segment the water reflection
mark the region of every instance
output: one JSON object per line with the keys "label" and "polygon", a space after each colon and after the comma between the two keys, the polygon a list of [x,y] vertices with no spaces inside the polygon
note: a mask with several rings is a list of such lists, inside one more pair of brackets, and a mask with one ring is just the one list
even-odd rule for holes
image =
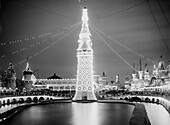
{"label": "water reflection", "polygon": [[98,120],[100,120],[98,116],[98,112],[99,108],[97,103],[88,103],[90,104],[85,103],[81,104],[82,103],[73,103],[72,106],[72,124],[75,125],[100,125],[99,123],[100,121]]}
{"label": "water reflection", "polygon": [[0,114],[12,109],[18,106],[20,104],[9,104],[11,105],[7,105],[1,106],[0,110]]}
{"label": "water reflection", "polygon": [[[0,114],[12,109],[18,107],[18,106],[27,105],[27,103],[20,103],[22,104],[17,103],[16,104],[2,105],[0,108]],[[34,104],[32,103],[34,102],[30,103],[28,104]]]}
{"label": "water reflection", "polygon": [[72,124],[75,125],[110,125],[114,123],[114,125],[128,125],[131,117],[132,113],[134,107],[130,105],[119,104],[105,103],[106,104],[100,103],[88,103],[90,104],[84,103],[85,104],[77,103],[73,103],[72,108],[73,112],[72,117]]}
{"label": "water reflection", "polygon": [[133,105],[120,104],[108,103],[56,103],[58,104],[40,105],[31,107],[26,109],[6,122],[5,125],[17,125],[21,124],[28,125],[76,125],[113,125],[111,124],[118,125],[129,125],[129,123],[134,107]]}

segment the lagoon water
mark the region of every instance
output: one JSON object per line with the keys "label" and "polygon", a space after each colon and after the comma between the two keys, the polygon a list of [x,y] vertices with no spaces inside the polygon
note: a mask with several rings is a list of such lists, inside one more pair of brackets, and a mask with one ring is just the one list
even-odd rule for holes
{"label": "lagoon water", "polygon": [[122,104],[116,103],[76,103],[72,102],[74,103],[59,103],[44,105],[40,105],[34,106],[27,108],[20,113],[10,119],[5,123],[3,124],[8,125],[114,125],[129,125],[130,120],[134,107],[133,105]]}

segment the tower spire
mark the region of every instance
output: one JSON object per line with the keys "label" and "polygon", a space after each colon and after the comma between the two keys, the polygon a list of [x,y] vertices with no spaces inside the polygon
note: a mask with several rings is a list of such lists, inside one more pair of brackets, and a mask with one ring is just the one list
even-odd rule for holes
{"label": "tower spire", "polygon": [[79,35],[79,40],[78,41],[79,45],[78,50],[82,50],[80,49],[87,50],[92,50],[92,45],[91,38],[90,40],[91,34],[89,29],[88,20],[89,20],[88,16],[88,12],[86,7],[85,6],[82,10],[82,26],[81,31]]}
{"label": "tower spire", "polygon": [[29,58],[27,57],[26,59],[27,61],[25,70],[22,72],[28,72],[33,73],[33,72],[30,68],[29,62]]}

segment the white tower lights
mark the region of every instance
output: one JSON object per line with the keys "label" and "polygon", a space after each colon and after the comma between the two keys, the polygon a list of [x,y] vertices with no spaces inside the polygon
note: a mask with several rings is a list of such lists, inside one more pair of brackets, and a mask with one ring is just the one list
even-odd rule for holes
{"label": "white tower lights", "polygon": [[90,36],[91,36],[88,25],[88,16],[87,9],[85,6],[82,10],[82,26],[81,31],[79,35],[78,43],[79,43],[77,51],[77,57],[78,61],[77,68],[77,74],[76,89],[76,93],[73,99],[73,100],[77,101],[78,100],[97,100],[97,99],[94,93],[94,85],[93,68],[93,53],[92,44]]}

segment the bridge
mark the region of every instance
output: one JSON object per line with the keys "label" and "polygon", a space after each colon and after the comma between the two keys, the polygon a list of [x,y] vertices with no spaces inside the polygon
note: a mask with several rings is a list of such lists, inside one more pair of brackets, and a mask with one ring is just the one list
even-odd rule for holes
{"label": "bridge", "polygon": [[[162,97],[156,96],[149,96],[133,95],[124,95],[122,96],[115,96],[109,97],[109,99],[122,100],[132,101],[141,102],[154,103],[161,104],[170,114],[170,101]],[[33,96],[18,96],[8,97],[0,98],[0,106],[8,104],[22,103],[27,102],[38,102],[51,100],[60,99],[66,99],[66,97],[60,97],[44,95],[40,95],[36,96],[35,95]],[[107,97],[106,99],[108,99]]]}
{"label": "bridge", "polygon": [[123,96],[118,96],[112,97],[109,99],[114,99],[127,100],[139,102],[141,102],[154,103],[161,104],[170,114],[170,100],[168,100],[162,97],[154,96],[148,96],[134,95],[125,95]]}
{"label": "bridge", "polygon": [[44,101],[58,99],[65,99],[65,97],[60,97],[50,96],[44,95],[40,95],[38,96],[16,96],[10,97],[0,98],[0,107],[2,105],[11,104],[18,103],[31,102],[35,102]]}

